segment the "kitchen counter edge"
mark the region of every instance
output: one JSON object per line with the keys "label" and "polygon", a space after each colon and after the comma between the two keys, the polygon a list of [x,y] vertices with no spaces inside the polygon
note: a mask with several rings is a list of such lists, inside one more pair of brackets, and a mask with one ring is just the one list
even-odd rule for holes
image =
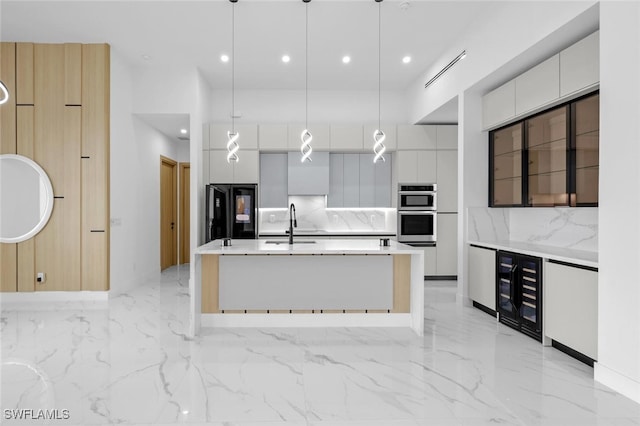
{"label": "kitchen counter edge", "polygon": [[536,256],[545,259],[594,268],[598,269],[598,253],[588,251],[559,247],[542,245],[516,241],[468,241],[467,243],[471,245],[493,249],[508,251],[521,254]]}

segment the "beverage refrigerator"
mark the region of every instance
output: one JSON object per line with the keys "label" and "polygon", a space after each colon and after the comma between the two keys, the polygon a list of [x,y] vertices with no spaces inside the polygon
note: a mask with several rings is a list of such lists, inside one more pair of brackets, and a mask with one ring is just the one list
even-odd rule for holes
{"label": "beverage refrigerator", "polygon": [[205,223],[206,235],[205,242],[223,238],[242,239],[256,239],[258,234],[257,223],[257,184],[207,184],[205,195]]}
{"label": "beverage refrigerator", "polygon": [[499,321],[539,341],[542,341],[542,266],[540,258],[512,253],[504,251],[497,251],[497,306]]}

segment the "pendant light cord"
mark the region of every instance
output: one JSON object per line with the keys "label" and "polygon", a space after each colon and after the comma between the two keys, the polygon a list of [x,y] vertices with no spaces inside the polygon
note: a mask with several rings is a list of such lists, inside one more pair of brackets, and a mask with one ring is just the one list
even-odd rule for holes
{"label": "pendant light cord", "polygon": [[379,26],[378,31],[378,74],[378,129],[382,128],[381,127],[381,5],[382,1],[379,1],[378,4],[379,5],[378,10],[378,22]]}
{"label": "pendant light cord", "polygon": [[308,129],[308,5],[308,1],[305,4],[305,128]]}
{"label": "pendant light cord", "polygon": [[232,119],[232,133],[235,133],[235,2],[232,2],[232,47],[231,51],[232,59],[232,109],[231,115]]}

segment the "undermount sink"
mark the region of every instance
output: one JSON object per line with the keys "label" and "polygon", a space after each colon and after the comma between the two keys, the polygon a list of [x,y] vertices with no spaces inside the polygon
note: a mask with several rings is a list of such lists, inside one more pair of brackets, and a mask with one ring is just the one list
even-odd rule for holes
{"label": "undermount sink", "polygon": [[[277,245],[282,244],[288,244],[288,240],[268,240],[264,243],[269,244],[275,244]],[[308,240],[294,240],[293,243],[296,244],[309,244],[316,243],[316,241]]]}

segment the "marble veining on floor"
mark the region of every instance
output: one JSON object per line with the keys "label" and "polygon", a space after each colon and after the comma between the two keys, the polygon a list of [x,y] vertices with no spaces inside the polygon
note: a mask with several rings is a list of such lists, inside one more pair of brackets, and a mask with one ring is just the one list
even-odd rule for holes
{"label": "marble veining on floor", "polygon": [[[640,425],[640,406],[592,380],[593,369],[506,327],[476,309],[455,305],[455,283],[427,282],[425,294],[425,336],[419,338],[409,329],[205,329],[202,335],[192,340],[186,337],[188,310],[188,268],[168,269],[161,277],[102,303],[65,303],[16,307],[3,304],[0,317],[1,359],[1,423],[18,425],[191,424],[262,426],[288,425],[327,426],[351,425],[404,426],[429,425]],[[67,409],[68,420],[13,420],[20,410],[57,410],[60,418]]]}

